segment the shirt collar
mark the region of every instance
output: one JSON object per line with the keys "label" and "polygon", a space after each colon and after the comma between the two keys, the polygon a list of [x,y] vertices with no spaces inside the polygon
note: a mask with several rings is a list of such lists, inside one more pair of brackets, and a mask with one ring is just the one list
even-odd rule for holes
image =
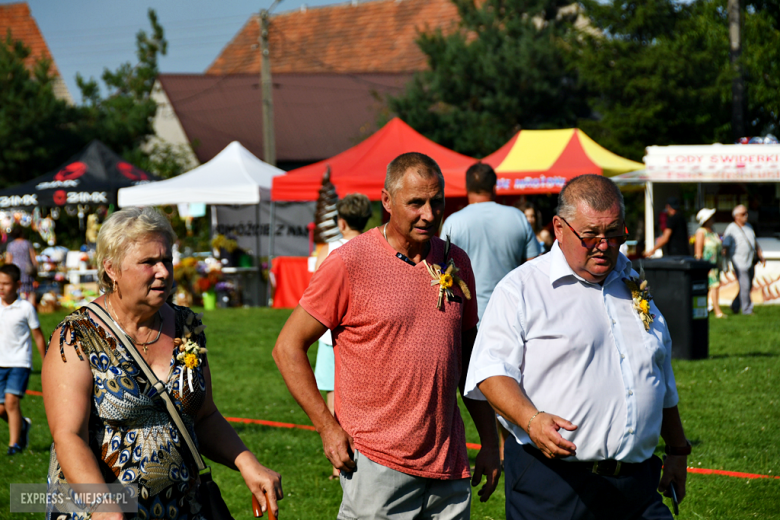
{"label": "shirt collar", "polygon": [[8,309],[9,308],[15,307],[20,305],[21,300],[17,295],[17,298],[11,304],[7,305],[0,303],[0,307]]}
{"label": "shirt collar", "polygon": [[[584,283],[591,285],[598,285],[597,283],[589,282],[574,272],[568,263],[556,239],[549,254],[551,255],[551,261],[549,276],[551,285],[553,285],[559,280],[567,276],[571,276]],[[616,279],[622,279],[631,275],[632,265],[625,255],[619,253],[615,268],[608,276],[604,284],[605,286],[611,283]]]}

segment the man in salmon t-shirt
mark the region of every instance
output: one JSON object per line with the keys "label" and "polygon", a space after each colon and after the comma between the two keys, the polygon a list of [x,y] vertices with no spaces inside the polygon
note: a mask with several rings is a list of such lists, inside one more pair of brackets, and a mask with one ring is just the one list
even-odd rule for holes
{"label": "man in salmon t-shirt", "polygon": [[[444,178],[436,162],[421,153],[406,153],[393,160],[388,167],[381,203],[390,215],[388,224],[365,233],[331,253],[315,274],[302,299],[282,330],[273,355],[290,391],[319,431],[328,460],[339,470],[344,493],[338,519],[389,518],[402,520],[416,518],[469,519],[471,495],[464,427],[457,403],[458,387],[462,393],[478,320],[474,278],[468,257],[462,250],[436,237],[444,209]],[[494,411],[485,402],[463,399],[476,425],[483,446],[476,458],[472,485],[477,486],[484,475],[487,481],[478,494],[485,502],[497,486],[500,472]],[[336,361],[335,418],[330,414],[316,386],[306,351],[327,328],[332,330]],[[451,261],[459,271],[450,279],[435,272],[437,265],[446,267]],[[457,279],[467,285],[465,293]]]}

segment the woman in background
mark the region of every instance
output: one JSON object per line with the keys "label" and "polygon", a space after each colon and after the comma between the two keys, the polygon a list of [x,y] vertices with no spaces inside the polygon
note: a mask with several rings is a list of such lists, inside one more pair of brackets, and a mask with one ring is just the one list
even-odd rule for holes
{"label": "woman in background", "polygon": [[554,241],[551,234],[547,229],[542,227],[541,216],[541,212],[530,202],[526,202],[518,206],[519,208],[525,215],[535,234],[542,253],[545,253],[550,251]]}
{"label": "woman in background", "polygon": [[720,268],[723,248],[721,240],[717,233],[713,231],[712,227],[714,222],[715,209],[709,209],[705,208],[699,211],[696,218],[700,225],[695,234],[695,240],[694,255],[696,259],[703,260],[716,265],[708,274],[709,297],[712,303],[714,313],[717,318],[721,318],[725,317],[719,305]]}
{"label": "woman in background", "polygon": [[34,249],[30,242],[22,237],[22,230],[20,226],[15,225],[9,235],[9,241],[6,248],[6,263],[12,263],[19,267],[21,274],[21,286],[20,288],[21,296],[28,301],[34,306],[36,305],[36,296],[34,286],[35,277],[38,269],[38,265]]}
{"label": "woman in background", "polygon": [[[372,214],[371,203],[367,196],[357,193],[349,195],[338,201],[336,221],[343,238],[337,241],[326,244],[319,251],[315,265],[315,272],[320,266],[330,253],[350,240],[360,235],[363,231]],[[326,400],[329,411],[334,415],[335,365],[335,358],[331,333],[328,329],[319,340],[317,355],[314,373],[317,384],[319,390],[326,392]],[[330,480],[338,479],[340,473],[334,466]]]}

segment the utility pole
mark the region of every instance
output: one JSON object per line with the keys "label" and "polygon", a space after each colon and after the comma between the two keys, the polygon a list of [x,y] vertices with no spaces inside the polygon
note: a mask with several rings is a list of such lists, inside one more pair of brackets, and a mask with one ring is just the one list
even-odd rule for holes
{"label": "utility pole", "polygon": [[269,21],[270,13],[275,6],[279,4],[282,0],[275,0],[268,9],[262,9],[260,12],[260,38],[261,60],[260,74],[262,101],[263,119],[264,162],[276,166],[276,156],[273,101],[272,82],[269,45]]}
{"label": "utility pole", "polygon": [[745,101],[745,89],[743,72],[742,67],[739,61],[741,56],[741,0],[728,0],[728,16],[730,51],[730,59],[733,77],[732,82],[732,128],[735,143],[740,138],[745,136],[745,121],[744,117]]}

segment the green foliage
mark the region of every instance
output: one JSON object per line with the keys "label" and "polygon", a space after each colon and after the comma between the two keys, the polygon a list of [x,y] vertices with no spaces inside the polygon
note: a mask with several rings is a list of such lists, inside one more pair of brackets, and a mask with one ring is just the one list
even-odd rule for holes
{"label": "green foliage", "polygon": [[618,0],[604,4],[588,0],[587,13],[598,32],[582,34],[583,45],[577,56],[580,63],[581,76],[594,93],[593,107],[601,119],[581,121],[581,127],[600,143],[615,152],[640,161],[647,145],[692,144],[731,141],[731,81],[726,13],[710,0],[682,4],[669,0],[643,0],[639,2],[625,2]]}
{"label": "green foliage", "polygon": [[[601,144],[621,155],[640,161],[646,145],[727,143],[733,141],[731,126],[731,83],[734,73],[730,64],[726,0],[697,0],[690,3],[681,3],[670,0],[613,1],[608,3],[586,0],[586,10],[595,31],[584,31],[578,36],[583,46],[575,53],[582,79],[594,95],[592,106],[599,117],[594,120],[582,120],[579,125]],[[764,9],[749,8],[744,15],[743,58],[748,96],[746,118],[748,135],[759,135],[778,126],[779,109],[778,88],[780,33],[768,7]]]}
{"label": "green foliage", "polygon": [[163,28],[159,23],[155,11],[150,9],[148,13],[151,26],[151,36],[141,29],[136,36],[138,64],[134,65],[127,63],[123,64],[115,71],[104,69],[102,79],[109,94],[106,98],[101,97],[99,85],[95,79],[86,80],[78,73],[76,77],[84,102],[83,110],[84,122],[82,133],[88,141],[96,137],[117,153],[131,155],[126,159],[138,158],[139,154],[138,150],[154,132],[151,121],[156,111],[156,104],[151,97],[152,86],[158,74],[158,55],[166,55],[167,47]]}
{"label": "green foliage", "polygon": [[13,39],[9,30],[8,34],[0,40],[0,189],[25,182],[44,173],[66,159],[78,149],[81,141],[74,131],[74,126],[78,118],[77,110],[54,96],[53,85],[55,78],[51,70],[51,61],[41,59],[31,69],[25,66],[25,59],[30,56],[30,50],[21,42]]}
{"label": "green foliage", "polygon": [[13,39],[10,33],[0,42],[0,189],[22,183],[53,170],[93,139],[99,139],[110,148],[141,168],[168,178],[187,170],[188,161],[181,149],[161,143],[149,144],[154,132],[152,122],[157,106],[151,96],[152,88],[158,73],[158,56],[166,54],[167,42],[155,12],[149,9],[151,32],[139,31],[136,38],[138,64],[125,63],[114,71],[106,69],[102,76],[108,95],[103,98],[96,79],[86,80],[77,74],[77,80],[83,99],[82,106],[71,106],[54,96],[53,85],[55,80],[49,60],[39,60],[32,69],[25,66],[25,60],[31,53],[22,42]]}
{"label": "green foliage", "polygon": [[748,113],[757,120],[756,127],[765,132],[780,133],[780,70],[780,0],[760,0],[747,8],[743,27],[744,39],[742,60],[747,78],[748,94]]}
{"label": "green foliage", "polygon": [[[726,0],[694,0],[686,3],[675,0],[587,0],[571,6],[564,0],[453,0],[462,20],[457,30],[446,34],[439,30],[419,36],[418,44],[427,57],[430,69],[416,74],[402,95],[389,99],[390,109],[419,131],[439,143],[466,154],[483,156],[499,148],[518,129],[580,127],[606,148],[635,160],[641,160],[647,145],[731,143],[731,83],[735,73],[730,63]],[[780,4],[777,0],[748,0],[743,16],[743,48],[741,61],[747,89],[747,135],[759,135],[780,130]]]}
{"label": "green foliage", "polygon": [[572,127],[579,118],[588,114],[586,100],[577,78],[577,70],[568,63],[567,39],[572,34],[578,10],[560,9],[571,3],[565,0],[488,0],[483,3],[470,0],[454,0],[462,20],[457,31],[445,35],[441,30],[420,36],[417,43],[428,58],[429,70],[417,73],[401,96],[389,99],[390,108],[414,128],[438,143],[468,155],[485,156],[502,145],[519,129]]}

